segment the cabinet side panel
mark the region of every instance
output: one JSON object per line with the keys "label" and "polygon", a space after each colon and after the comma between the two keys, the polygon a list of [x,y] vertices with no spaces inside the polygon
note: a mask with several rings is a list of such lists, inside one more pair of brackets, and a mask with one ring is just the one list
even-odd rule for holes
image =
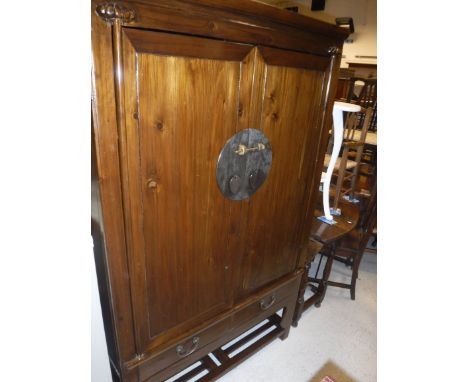
{"label": "cabinet side panel", "polygon": [[120,374],[120,369],[118,360],[118,356],[111,305],[110,291],[108,281],[108,276],[106,266],[106,259],[104,236],[104,231],[98,178],[94,137],[94,133],[92,130],[91,155],[92,153],[91,168],[91,231],[94,247],[94,257],[97,275],[98,287],[105,333],[109,357],[113,366]]}

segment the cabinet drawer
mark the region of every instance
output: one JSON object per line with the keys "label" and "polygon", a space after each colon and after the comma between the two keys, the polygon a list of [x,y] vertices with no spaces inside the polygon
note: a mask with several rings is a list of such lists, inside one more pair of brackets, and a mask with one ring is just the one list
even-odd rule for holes
{"label": "cabinet drawer", "polygon": [[154,355],[150,356],[148,360],[139,366],[140,376],[141,380],[145,380],[159,371],[179,361],[187,359],[196,359],[203,355],[203,354],[198,355],[203,348],[220,337],[224,335],[225,332],[229,330],[230,324],[229,316],[216,322],[212,325],[197,332],[190,336],[183,339],[162,351]]}
{"label": "cabinet drawer", "polygon": [[272,287],[260,294],[255,296],[255,299],[234,314],[233,319],[233,327],[237,327],[246,324],[253,320],[261,320],[271,315],[271,314],[285,306],[285,300],[292,298],[296,300],[301,277],[300,273],[278,285]]}
{"label": "cabinet drawer", "polygon": [[162,351],[150,357],[139,365],[140,380],[160,381],[176,373],[220,346],[230,341],[239,335],[249,327],[258,323],[286,305],[291,299],[295,301],[297,297],[301,274],[292,276],[260,291],[247,300],[239,304],[232,310],[223,315],[220,319],[210,326],[191,335],[174,344]]}

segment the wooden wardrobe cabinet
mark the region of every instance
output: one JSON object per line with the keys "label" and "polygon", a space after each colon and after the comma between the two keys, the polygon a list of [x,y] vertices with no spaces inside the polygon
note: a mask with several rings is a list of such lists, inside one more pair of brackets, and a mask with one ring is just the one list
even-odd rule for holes
{"label": "wooden wardrobe cabinet", "polygon": [[[202,381],[216,379],[252,353],[278,337],[287,338],[296,305],[308,249],[308,233],[320,178],[342,45],[347,33],[334,26],[255,2],[210,0],[195,1],[139,0],[114,3],[92,1],[93,227],[96,260],[109,354],[115,379],[123,381],[163,381],[199,360],[199,366],[180,380],[207,369]],[[263,321],[263,325],[242,341],[227,347],[221,347]],[[265,330],[268,334],[236,355],[231,352]],[[245,189],[249,196],[234,201],[236,195]],[[228,174],[226,179],[218,168],[222,160]],[[254,139],[261,135],[266,139],[262,145]],[[271,162],[259,164],[268,157]]]}

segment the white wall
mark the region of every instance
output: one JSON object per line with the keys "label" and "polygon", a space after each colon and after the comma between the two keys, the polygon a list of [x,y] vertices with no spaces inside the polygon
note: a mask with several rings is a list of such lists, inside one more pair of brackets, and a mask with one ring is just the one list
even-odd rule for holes
{"label": "white wall", "polygon": [[354,56],[377,56],[377,0],[325,0],[325,11],[311,11],[311,0],[294,0],[290,1],[284,0],[259,0],[283,8],[294,5],[299,6],[299,12],[307,16],[315,18],[335,24],[335,17],[352,17],[354,23],[355,31],[350,37],[354,43],[345,43],[343,50],[344,57],[342,61],[342,67],[348,67],[347,62],[370,63],[377,64],[377,59],[367,59],[357,58]]}
{"label": "white wall", "polygon": [[354,40],[354,43],[344,43],[343,54],[345,57],[342,61],[342,65],[348,61],[366,63],[377,63],[377,59],[366,59],[356,58],[355,55],[372,56],[377,56],[377,0],[326,0],[325,12],[340,17],[352,17],[354,22],[355,32],[349,37]]}

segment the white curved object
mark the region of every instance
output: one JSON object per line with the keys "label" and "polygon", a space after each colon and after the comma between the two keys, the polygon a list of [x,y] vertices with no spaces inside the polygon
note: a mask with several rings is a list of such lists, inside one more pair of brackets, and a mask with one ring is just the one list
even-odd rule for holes
{"label": "white curved object", "polygon": [[[334,103],[333,114],[333,119],[335,122],[335,112],[339,111],[344,112],[358,112],[361,110],[361,106],[356,104],[348,103],[339,101],[335,101]],[[342,118],[342,114],[340,114],[341,116]]]}
{"label": "white curved object", "polygon": [[343,123],[343,112],[359,112],[362,108],[358,105],[337,101],[335,101],[333,111],[333,127],[334,139],[332,152],[325,176],[322,175],[323,185],[323,199],[324,215],[321,220],[330,224],[335,224],[329,205],[329,192],[332,175],[339,154],[343,139],[343,132],[344,128]]}

